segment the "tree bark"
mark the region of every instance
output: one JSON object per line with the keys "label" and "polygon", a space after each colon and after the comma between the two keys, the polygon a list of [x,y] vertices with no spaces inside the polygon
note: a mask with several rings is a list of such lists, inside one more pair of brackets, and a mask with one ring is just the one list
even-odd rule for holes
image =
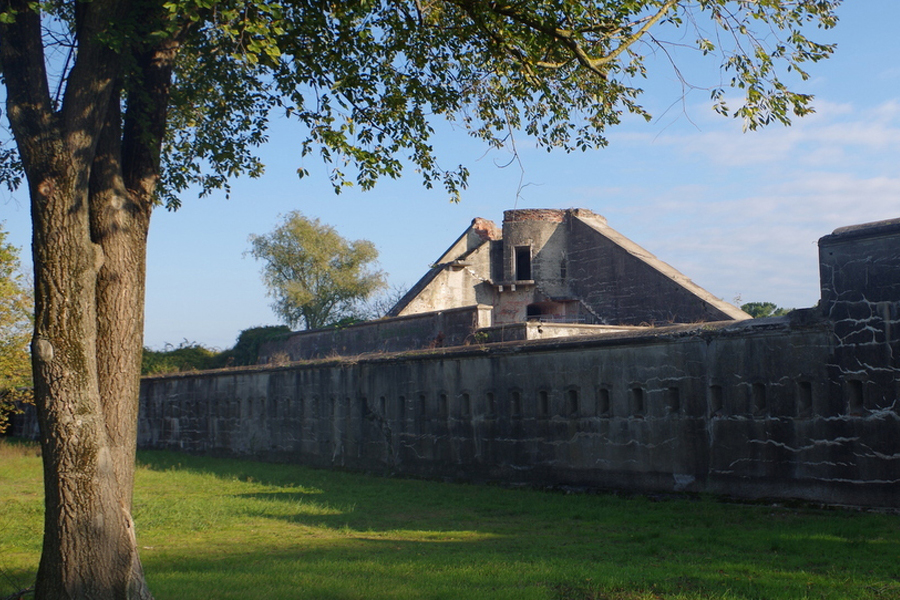
{"label": "tree bark", "polygon": [[[49,91],[41,41],[41,16],[22,0],[6,0],[1,7],[15,16],[14,22],[0,25],[0,57],[7,89],[7,112],[26,173],[32,210],[35,290],[35,328],[32,346],[35,388],[44,464],[45,518],[43,545],[35,592],[37,599],[152,599],[144,579],[131,515],[142,339],[147,234],[159,167],[159,150],[164,130],[172,68],[178,46],[171,38],[145,50],[114,50],[98,36],[123,19],[141,18],[126,12],[131,6],[118,0],[98,0],[78,4],[75,11],[78,51],[61,106],[54,110]],[[130,100],[125,133],[120,112],[121,56],[133,51],[143,79]],[[146,3],[135,11],[148,11]]]}

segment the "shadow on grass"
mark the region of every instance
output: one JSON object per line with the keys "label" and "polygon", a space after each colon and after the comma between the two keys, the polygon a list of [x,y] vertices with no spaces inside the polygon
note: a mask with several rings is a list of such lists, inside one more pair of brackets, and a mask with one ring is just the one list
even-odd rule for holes
{"label": "shadow on grass", "polygon": [[[604,495],[574,495],[374,477],[294,466],[216,459],[157,452],[140,454],[140,462],[149,469],[187,471],[275,489],[233,493],[241,517],[284,523],[284,539],[263,540],[261,549],[236,541],[234,550],[212,557],[149,551],[144,558],[172,595],[158,593],[159,598],[247,597],[288,598],[494,598],[612,599],[663,598],[900,598],[900,517],[840,511],[723,504],[707,499],[651,502],[645,498]],[[215,594],[204,594],[203,582],[221,575],[225,581]],[[293,526],[321,529],[298,533]]]}
{"label": "shadow on grass", "polygon": [[0,598],[5,599],[29,598],[33,597],[33,587],[37,572],[36,568],[34,569],[15,569],[5,568],[0,563]]}
{"label": "shadow on grass", "polygon": [[186,599],[358,599],[375,600],[464,598],[468,600],[486,599],[619,600],[740,600],[816,598],[830,600],[866,599],[889,600],[900,597],[900,583],[858,579],[848,584],[846,573],[829,579],[814,574],[717,561],[706,564],[687,565],[673,557],[642,561],[633,565],[635,557],[608,557],[606,561],[562,560],[552,554],[525,557],[506,547],[464,543],[433,544],[364,538],[346,542],[310,540],[295,547],[248,552],[237,549],[227,556],[206,557],[144,553],[144,560],[157,600]]}

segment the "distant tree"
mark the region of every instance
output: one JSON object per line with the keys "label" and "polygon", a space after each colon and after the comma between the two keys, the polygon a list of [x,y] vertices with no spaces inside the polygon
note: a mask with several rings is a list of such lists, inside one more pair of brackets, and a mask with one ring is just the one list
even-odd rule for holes
{"label": "distant tree", "polygon": [[749,314],[754,318],[760,318],[774,316],[782,316],[790,312],[792,308],[777,307],[776,303],[768,302],[750,302],[741,305],[741,309],[745,312]]}
{"label": "distant tree", "polygon": [[30,402],[31,396],[32,372],[29,345],[31,335],[33,308],[32,290],[25,277],[20,271],[19,248],[5,242],[7,233],[0,227],[0,434],[5,431],[9,423],[9,417],[17,411],[16,404],[22,402]]}
{"label": "distant tree", "polygon": [[339,235],[334,228],[295,211],[287,214],[282,224],[267,235],[250,235],[251,249],[249,253],[255,258],[264,262],[263,279],[275,301],[272,306],[276,314],[292,327],[301,326],[307,329],[321,328],[344,320],[358,318],[357,305],[385,286],[384,273],[373,268],[379,253],[372,242],[365,240],[348,241]]}

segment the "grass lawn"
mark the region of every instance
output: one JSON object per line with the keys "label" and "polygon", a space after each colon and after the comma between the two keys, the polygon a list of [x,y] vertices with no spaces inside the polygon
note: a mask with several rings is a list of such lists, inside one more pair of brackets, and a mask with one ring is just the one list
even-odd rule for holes
{"label": "grass lawn", "polygon": [[[900,515],[724,503],[711,498],[653,499],[610,495],[578,495],[395,479],[234,460],[212,459],[165,452],[140,452],[134,511],[147,579],[157,599],[500,599],[611,600],[666,599],[900,599]],[[36,446],[0,442],[0,599],[32,584],[39,557],[42,514],[40,460]]]}

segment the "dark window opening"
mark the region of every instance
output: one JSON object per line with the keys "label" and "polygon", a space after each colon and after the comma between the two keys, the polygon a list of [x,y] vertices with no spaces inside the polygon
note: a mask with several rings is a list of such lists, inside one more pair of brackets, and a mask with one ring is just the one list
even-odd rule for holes
{"label": "dark window opening", "polygon": [[521,393],[517,390],[511,391],[510,406],[510,410],[511,416],[516,418],[521,416]]}
{"label": "dark window opening", "polygon": [[864,397],[863,382],[860,380],[847,380],[846,384],[847,402],[848,414],[855,415],[861,415],[864,411]]}
{"label": "dark window opening", "polygon": [[547,390],[540,390],[539,393],[539,407],[540,415],[545,417],[549,415],[549,398]]}
{"label": "dark window opening", "polygon": [[812,386],[810,381],[799,381],[797,385],[797,404],[798,416],[810,416],[812,412]]}
{"label": "dark window opening", "polygon": [[578,416],[579,411],[578,400],[578,394],[577,390],[571,389],[567,391],[566,398],[566,407],[568,416],[574,417]]}
{"label": "dark window opening", "polygon": [[471,413],[471,404],[470,397],[468,393],[463,393],[461,396],[461,413],[463,417],[468,417]]}
{"label": "dark window opening", "polygon": [[517,246],[515,249],[515,264],[516,280],[522,281],[532,279],[531,268],[531,250],[530,246]]}
{"label": "dark window opening", "polygon": [[766,389],[764,383],[754,383],[752,386],[752,401],[754,413],[758,415],[765,412],[767,404],[766,393]]}
{"label": "dark window opening", "polygon": [[543,313],[540,306],[536,304],[531,304],[526,307],[526,317],[530,319],[538,317]]}
{"label": "dark window opening", "polygon": [[447,394],[442,393],[440,396],[440,417],[446,419],[449,413],[448,400]]}
{"label": "dark window opening", "polygon": [[609,389],[605,388],[599,388],[597,392],[598,398],[598,413],[603,416],[608,416],[610,412],[610,394]]}
{"label": "dark window opening", "polygon": [[631,389],[632,409],[632,414],[635,416],[642,416],[645,410],[644,403],[644,391],[641,387],[636,387]]}

